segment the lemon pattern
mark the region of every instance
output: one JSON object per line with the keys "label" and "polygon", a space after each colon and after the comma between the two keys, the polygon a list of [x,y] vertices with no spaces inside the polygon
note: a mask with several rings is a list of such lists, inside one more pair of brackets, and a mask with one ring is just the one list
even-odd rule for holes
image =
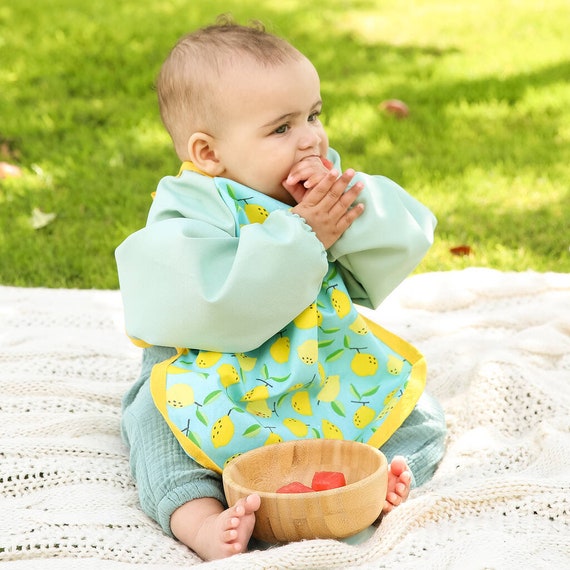
{"label": "lemon pattern", "polygon": [[[412,365],[395,347],[406,343],[390,334],[381,340],[354,307],[340,272],[334,263],[330,263],[317,298],[282,330],[255,350],[247,353],[231,353],[186,349],[161,370],[159,385],[163,395],[155,401],[165,401],[167,418],[186,451],[203,464],[214,464],[221,470],[229,459],[254,448],[297,438],[338,438],[369,442],[383,426],[393,424],[383,441],[400,425],[389,419],[404,394],[414,402],[422,391],[415,386],[413,395],[407,391]],[[236,234],[245,224],[264,223],[274,210],[289,208],[284,204],[244,186],[222,179],[215,179],[218,191],[236,220]],[[210,463],[203,461],[205,455]]]}

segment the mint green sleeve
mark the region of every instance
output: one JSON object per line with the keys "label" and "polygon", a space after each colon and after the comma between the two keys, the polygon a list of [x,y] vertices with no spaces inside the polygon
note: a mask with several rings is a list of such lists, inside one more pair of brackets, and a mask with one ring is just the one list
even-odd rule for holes
{"label": "mint green sleeve", "polygon": [[302,219],[286,210],[273,211],[263,224],[252,224],[242,227],[239,238],[232,234],[233,223],[203,204],[201,218],[176,217],[165,208],[144,228],[128,237],[117,249],[116,254],[127,332],[130,336],[154,345],[181,347],[228,352],[245,352],[256,348],[282,329],[315,299],[327,270],[327,256],[322,244]]}
{"label": "mint green sleeve", "polygon": [[[352,182],[363,181],[364,188],[357,201],[365,204],[364,212],[329,250],[329,260],[337,262],[353,301],[364,306],[376,308],[420,262],[432,244],[436,220],[434,216],[428,208],[415,199],[397,184],[386,177],[369,175],[358,172]],[[336,153],[331,158],[335,158],[335,164],[340,167]]]}

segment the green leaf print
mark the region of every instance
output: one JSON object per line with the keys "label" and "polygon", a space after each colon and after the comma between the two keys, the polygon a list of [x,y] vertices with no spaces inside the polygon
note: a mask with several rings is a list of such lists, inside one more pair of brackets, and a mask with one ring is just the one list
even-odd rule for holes
{"label": "green leaf print", "polygon": [[343,404],[340,401],[336,400],[332,402],[331,401],[331,406],[334,412],[338,414],[339,416],[346,417],[345,409]]}
{"label": "green leaf print", "polygon": [[338,360],[342,355],[344,351],[344,349],[338,349],[326,357],[325,362],[332,362]]}
{"label": "green leaf print", "polygon": [[247,428],[243,433],[242,435],[245,437],[253,437],[257,435],[261,430],[262,429],[260,425],[258,424],[253,424]]}
{"label": "green leaf print", "polygon": [[203,406],[205,406],[216,400],[222,393],[222,390],[216,390],[207,395],[205,399],[204,398]]}
{"label": "green leaf print", "polygon": [[311,427],[312,433],[313,431],[314,438],[319,439],[321,438],[321,435],[317,428]]}
{"label": "green leaf print", "polygon": [[226,189],[228,193],[229,196],[235,201],[237,201],[237,198],[233,190],[232,186],[228,184],[227,186],[226,184]]}
{"label": "green leaf print", "polygon": [[324,348],[334,343],[334,339],[330,339],[328,340],[324,340],[319,342],[318,345],[319,348]]}
{"label": "green leaf print", "polygon": [[325,329],[321,328],[320,330],[325,334],[333,334],[337,333],[340,329],[341,328],[337,328]]}
{"label": "green leaf print", "polygon": [[270,379],[274,381],[279,383],[287,381],[291,375],[291,374],[286,375],[288,376],[280,377],[271,377]]}
{"label": "green leaf print", "polygon": [[279,408],[283,402],[288,396],[289,394],[287,393],[285,394],[284,394],[277,400],[276,407]]}
{"label": "green leaf print", "polygon": [[206,426],[208,426],[208,420],[206,416],[201,412],[199,408],[197,408],[196,411],[196,416],[199,421]]}
{"label": "green leaf print", "polygon": [[201,444],[199,438],[196,434],[191,431],[188,431],[187,436],[194,444],[200,448],[201,448]]}
{"label": "green leaf print", "polygon": [[345,347],[346,348],[350,349],[350,338],[347,334],[346,336],[345,334],[343,343]]}
{"label": "green leaf print", "polygon": [[350,390],[353,395],[354,396],[355,396],[357,400],[361,400],[362,398],[362,397],[356,388],[353,384],[350,384]]}
{"label": "green leaf print", "polygon": [[362,396],[363,398],[366,397],[374,395],[379,389],[380,387],[380,385],[378,385],[373,388],[363,393]]}

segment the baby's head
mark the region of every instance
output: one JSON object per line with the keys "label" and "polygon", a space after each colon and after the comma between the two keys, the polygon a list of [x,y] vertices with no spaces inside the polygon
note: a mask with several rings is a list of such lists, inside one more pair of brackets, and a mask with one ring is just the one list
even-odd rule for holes
{"label": "baby's head", "polygon": [[182,38],[174,47],[163,65],[158,78],[157,87],[161,117],[172,139],[179,158],[184,161],[190,160],[206,174],[230,178],[281,200],[289,199],[281,185],[293,165],[307,156],[324,155],[328,148],[328,140],[318,119],[321,108],[320,81],[315,68],[303,54],[283,39],[267,33],[261,25],[243,26],[227,21],[219,21],[214,25],[200,29]]}
{"label": "baby's head", "polygon": [[157,87],[160,111],[163,122],[173,141],[176,152],[181,160],[188,160],[188,141],[192,133],[199,131],[208,133],[215,132],[220,126],[220,105],[224,103],[218,96],[228,72],[240,67],[244,61],[250,61],[264,67],[274,67],[289,61],[298,61],[305,58],[300,52],[285,40],[266,32],[261,23],[253,23],[249,26],[241,26],[224,17],[220,17],[216,24],[199,29],[181,38],[171,51],[158,76]]}

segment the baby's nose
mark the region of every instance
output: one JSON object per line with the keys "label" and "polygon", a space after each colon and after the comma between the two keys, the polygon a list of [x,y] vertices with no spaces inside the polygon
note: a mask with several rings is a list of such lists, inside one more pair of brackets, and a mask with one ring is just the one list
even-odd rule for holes
{"label": "baby's nose", "polygon": [[317,148],[321,141],[321,139],[317,131],[313,128],[309,126],[304,129],[299,139],[299,147],[302,149]]}

